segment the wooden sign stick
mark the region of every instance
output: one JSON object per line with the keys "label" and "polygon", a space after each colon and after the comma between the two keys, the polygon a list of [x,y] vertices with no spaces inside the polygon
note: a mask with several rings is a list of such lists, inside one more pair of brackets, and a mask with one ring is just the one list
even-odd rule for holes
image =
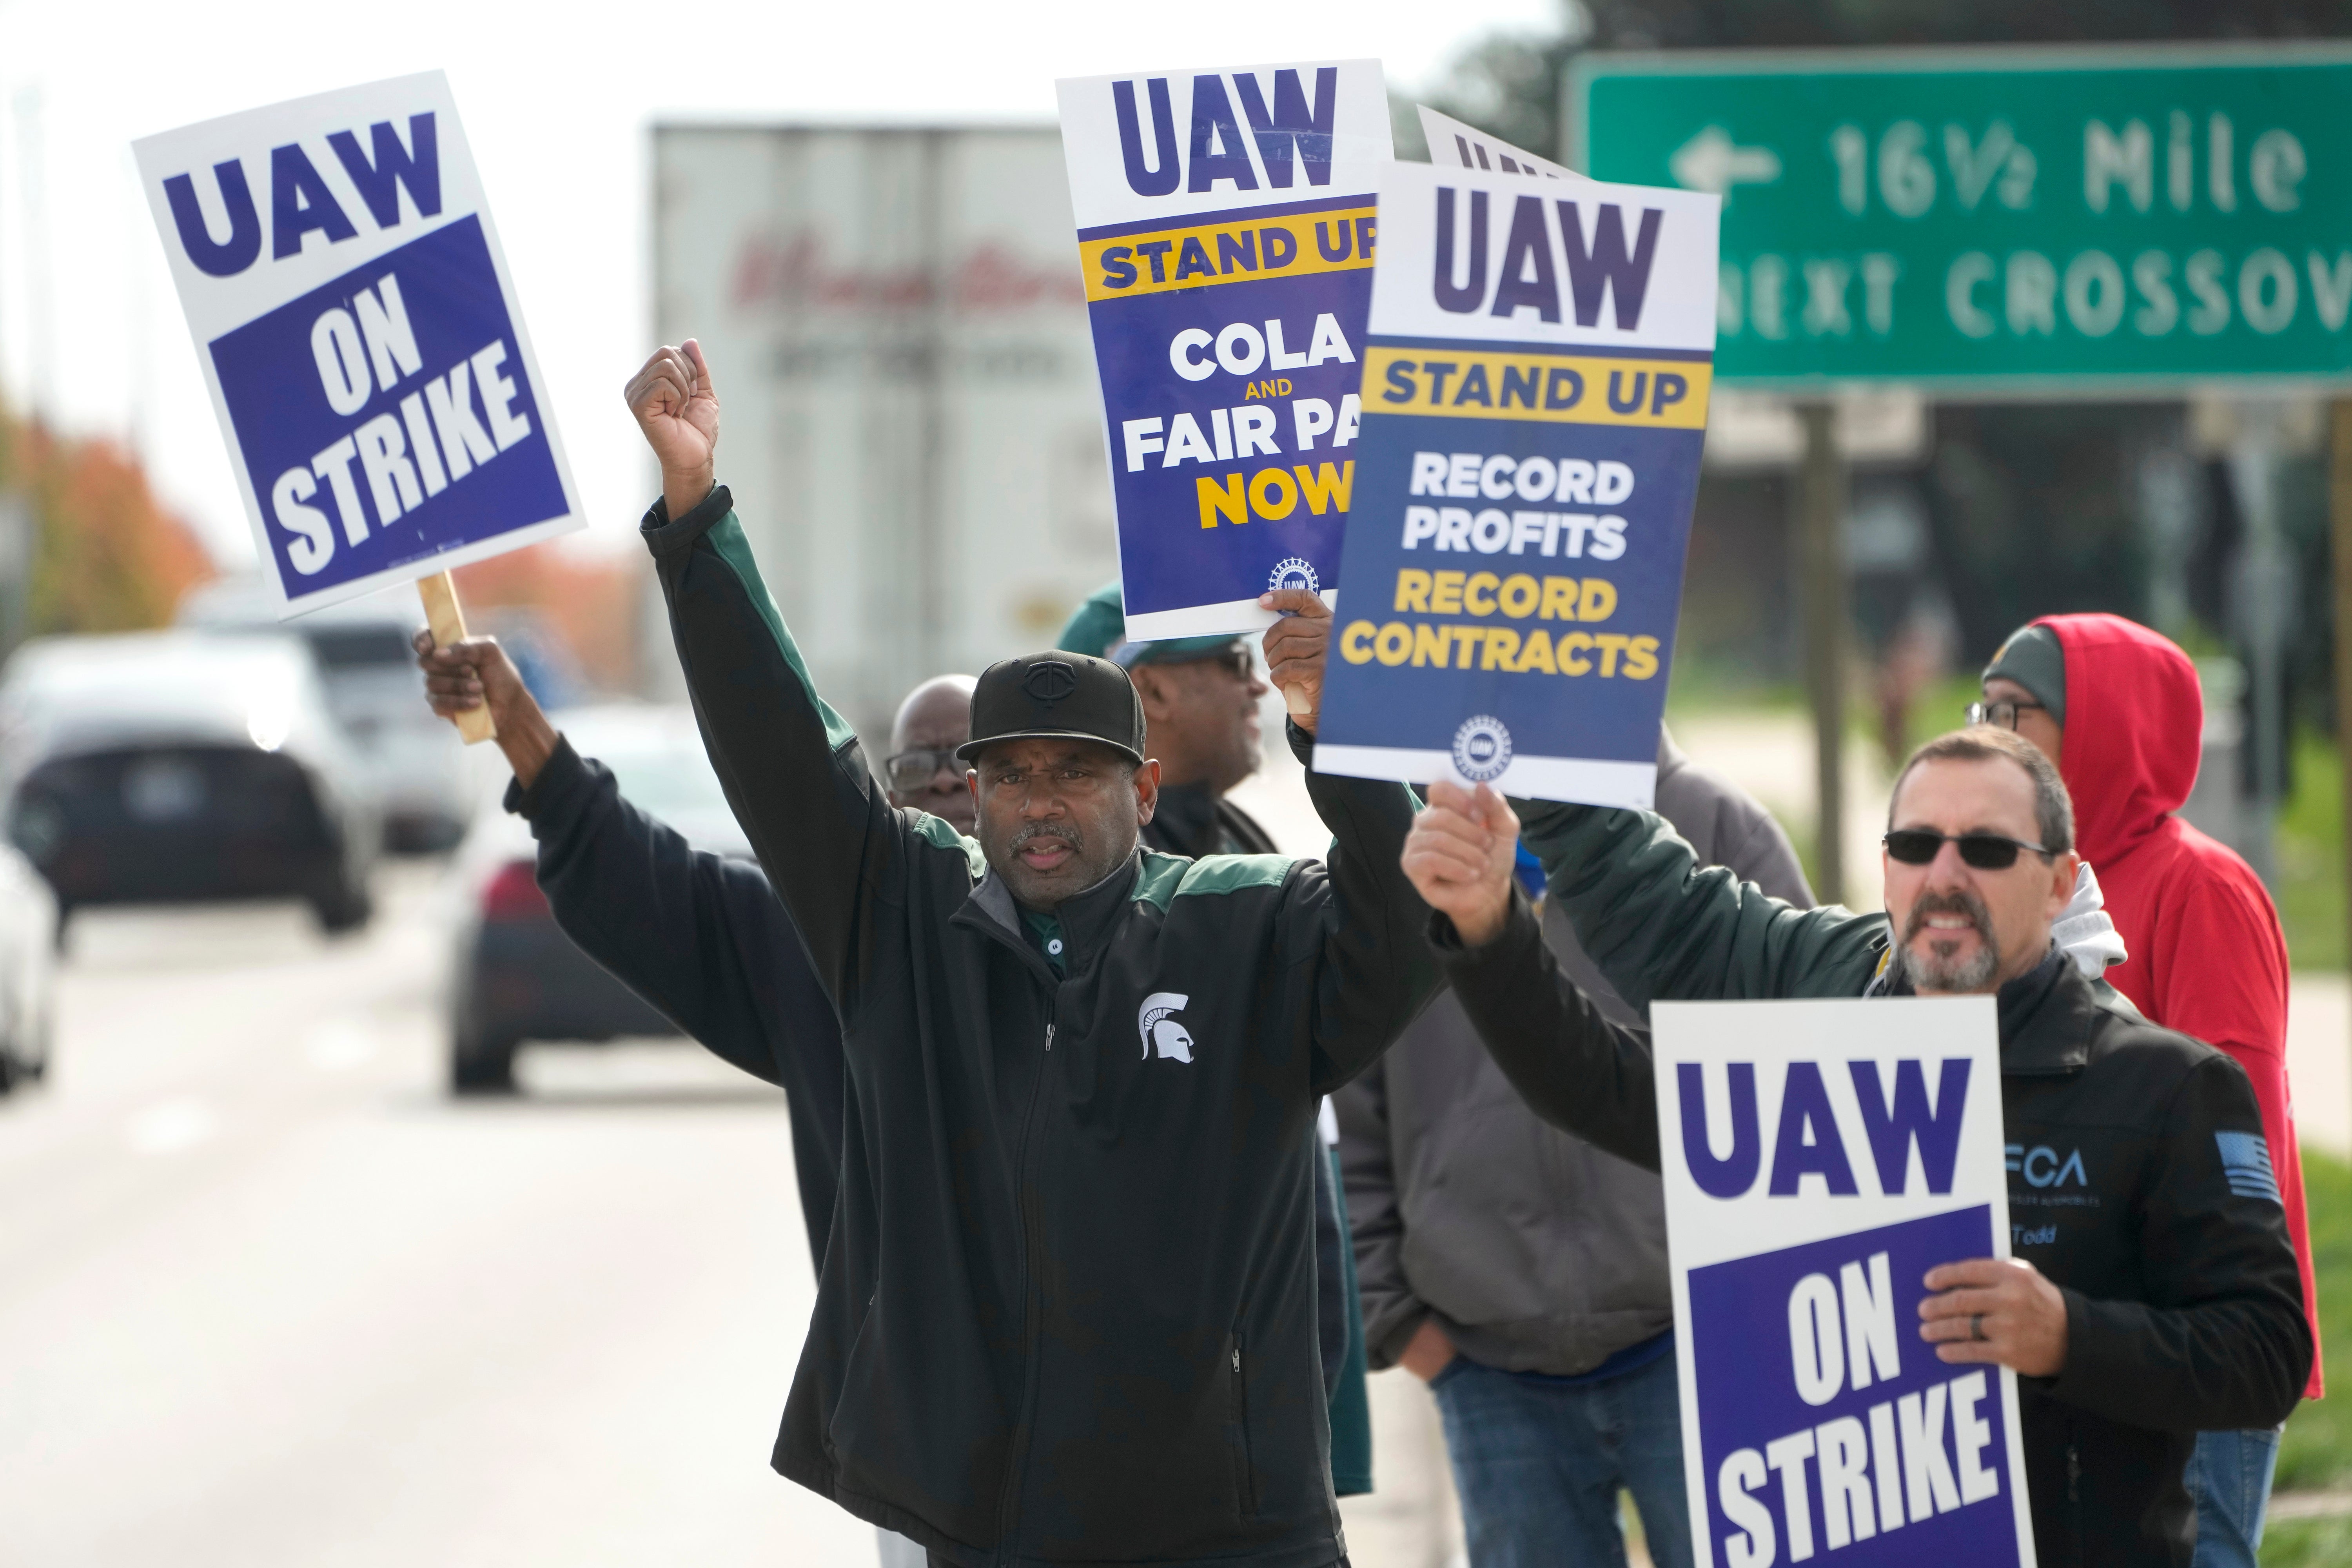
{"label": "wooden sign stick", "polygon": [[[467,634],[462,610],[450,573],[445,572],[417,580],[417,585],[436,647],[444,647],[464,640]],[[482,706],[455,715],[453,721],[465,742],[468,745],[495,738],[497,731],[487,700]]]}

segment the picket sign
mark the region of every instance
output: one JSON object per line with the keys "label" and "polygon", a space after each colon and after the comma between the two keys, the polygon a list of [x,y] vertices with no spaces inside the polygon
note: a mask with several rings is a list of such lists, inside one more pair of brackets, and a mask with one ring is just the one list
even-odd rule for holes
{"label": "picket sign", "polygon": [[[1543,176],[1527,155],[1484,139],[1493,168],[1390,163],[1379,187],[1383,228],[1363,372],[1361,449],[1343,558],[1349,585],[1325,688],[1315,765],[1327,772],[1422,783],[1451,777],[1530,797],[1646,807],[1654,801],[1656,751],[1711,384],[1718,199],[1711,195]],[[1440,121],[1432,142],[1459,155]]]}
{"label": "picket sign", "polygon": [[1825,1568],[1913,1568],[1923,1563],[2032,1568],[2034,1559],[2014,1373],[1994,1365],[1945,1363],[1917,1331],[1930,1268],[2011,1252],[1995,1000],[1972,997],[1654,1004],[1652,1015],[1686,1481],[1696,1560],[1705,1568],[1764,1568],[1811,1561]]}
{"label": "picket sign", "polygon": [[1379,224],[1372,195],[1391,154],[1389,110],[1378,61],[1343,60],[1131,73],[1058,81],[1061,128],[1102,392],[1128,637],[1139,641],[1261,630],[1276,618],[1256,602],[1268,590],[1337,591],[1342,531],[1354,480],[1361,355]]}
{"label": "picket sign", "polygon": [[[582,527],[584,521],[501,248],[446,78],[435,71],[300,99],[146,137],[132,147],[257,540],[264,577],[281,619],[409,580],[439,579],[423,591],[439,643],[463,632],[448,570]],[[485,710],[459,726],[473,740],[491,732]]]}
{"label": "picket sign", "polygon": [[1472,126],[1425,106],[1415,106],[1433,165],[1495,171],[1527,177],[1583,182],[1588,176],[1492,137]]}

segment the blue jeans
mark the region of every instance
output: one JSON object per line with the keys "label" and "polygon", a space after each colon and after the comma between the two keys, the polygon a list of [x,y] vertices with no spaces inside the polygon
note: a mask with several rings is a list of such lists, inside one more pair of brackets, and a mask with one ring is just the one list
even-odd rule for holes
{"label": "blue jeans", "polygon": [[1671,1352],[1646,1365],[1590,1386],[1566,1387],[1514,1376],[1456,1356],[1433,1382],[1462,1507],[1472,1568],[1622,1568],[1626,1562],[1618,1513],[1619,1489],[1632,1491],[1656,1568],[1690,1568],[1693,1559],[1684,1474],[1675,1356]]}
{"label": "blue jeans", "polygon": [[2255,1568],[2280,1437],[2276,1428],[2200,1433],[2184,1479],[2196,1509],[2197,1534],[2192,1568]]}

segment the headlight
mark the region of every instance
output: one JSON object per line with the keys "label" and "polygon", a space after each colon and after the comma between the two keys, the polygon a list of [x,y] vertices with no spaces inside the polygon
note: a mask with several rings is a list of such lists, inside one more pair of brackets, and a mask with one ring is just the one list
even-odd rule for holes
{"label": "headlight", "polygon": [[292,716],[289,705],[282,700],[257,700],[248,713],[247,732],[254,744],[264,752],[275,752],[283,745],[290,731]]}

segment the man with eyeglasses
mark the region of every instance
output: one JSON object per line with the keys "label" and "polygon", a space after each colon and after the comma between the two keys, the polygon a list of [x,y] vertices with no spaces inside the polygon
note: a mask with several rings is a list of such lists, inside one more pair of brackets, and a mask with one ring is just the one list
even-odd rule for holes
{"label": "man with eyeglasses", "polygon": [[1145,712],[1149,744],[1162,771],[1159,805],[1142,834],[1147,846],[1163,852],[1196,857],[1217,853],[1275,854],[1278,847],[1265,828],[1226,796],[1262,764],[1262,738],[1259,702],[1270,688],[1259,678],[1247,639],[1232,637],[1206,637],[1138,642],[1127,640],[1121,586],[1114,582],[1093,594],[1074,614],[1057,638],[1057,647],[1110,660],[1128,671]]}
{"label": "man with eyeglasses", "polygon": [[893,722],[890,752],[884,768],[889,802],[893,806],[922,810],[947,822],[961,834],[971,834],[977,823],[976,806],[966,781],[966,766],[956,752],[970,737],[970,703],[975,682],[973,676],[952,674],[936,677],[918,686],[902,702]]}
{"label": "man with eyeglasses", "polygon": [[[2263,1114],[2265,1153],[2297,1252],[2306,1311],[2317,1338],[2315,1289],[2285,1053],[2289,965],[2284,933],[2266,888],[2242,858],[2178,816],[2199,775],[2205,717],[2197,668],[2181,648],[2155,631],[2111,614],[2044,616],[2011,635],[1982,674],[1982,700],[1970,717],[2017,731],[2056,763],[2076,805],[2080,851],[2096,874],[2126,952],[2105,977],[2153,1022],[2218,1047],[2245,1068]],[[2188,1479],[2198,1514],[2196,1568],[2253,1568],[2281,1434],[2268,1427],[2201,1433]],[[2315,1354],[2305,1397],[2324,1395],[2321,1359]]]}
{"label": "man with eyeglasses", "polygon": [[2261,1143],[2261,1118],[2243,1071],[2226,1055],[2147,1022],[2100,992],[2052,940],[2074,886],[2074,811],[2057,771],[2042,752],[2010,731],[1979,726],[1942,736],[1917,750],[1896,782],[1885,843],[1885,914],[1794,910],[1719,868],[1700,868],[1687,846],[1652,813],[1521,802],[1523,827],[1499,796],[1440,784],[1407,841],[1403,867],[1434,911],[1431,934],[1457,996],[1499,1065],[1534,1110],[1573,1132],[1654,1170],[1659,1163],[1654,1077],[1646,1037],[1610,1020],[1560,974],[1509,871],[1523,829],[1591,954],[1627,1000],[1980,994],[1997,997],[2006,1139],[2011,1151],[2012,1258],[1952,1260],[1927,1273],[1918,1334],[1944,1363],[1998,1363],[2016,1370],[2037,1556],[2042,1564],[2188,1564],[2197,1521],[2182,1480],[2198,1429],[2260,1426],[2282,1419],[2301,1391],[2314,1352],[2275,1184],[2247,1158]]}

